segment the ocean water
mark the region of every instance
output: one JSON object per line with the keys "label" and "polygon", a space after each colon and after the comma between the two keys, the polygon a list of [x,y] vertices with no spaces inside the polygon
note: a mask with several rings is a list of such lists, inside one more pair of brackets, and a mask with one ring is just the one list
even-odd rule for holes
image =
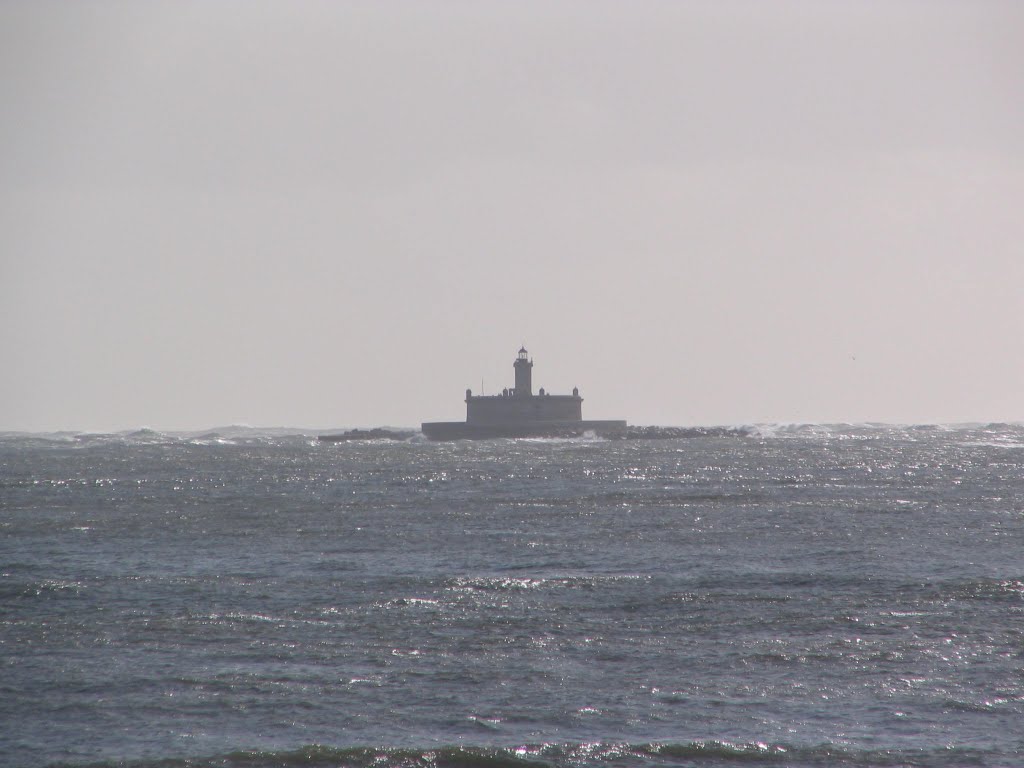
{"label": "ocean water", "polygon": [[0,764],[7,766],[267,767],[272,766],[1008,766],[1024,764],[1024,426],[922,427],[806,425],[750,428],[737,435],[660,440],[505,440],[435,444],[421,440],[322,444],[309,435],[230,428],[206,434],[0,435]]}

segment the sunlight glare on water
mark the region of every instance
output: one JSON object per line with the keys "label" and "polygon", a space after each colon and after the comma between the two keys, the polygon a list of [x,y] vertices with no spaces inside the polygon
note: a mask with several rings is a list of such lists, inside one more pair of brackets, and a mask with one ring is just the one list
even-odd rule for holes
{"label": "sunlight glare on water", "polygon": [[1019,760],[1024,699],[1019,658],[1024,602],[1024,429],[1011,425],[946,429],[816,425],[751,429],[736,435],[658,440],[510,440],[440,444],[418,441],[321,444],[303,435],[188,436],[153,433],[95,437],[0,435],[4,695],[0,700],[0,750],[13,768],[46,765],[366,765],[459,764],[634,765],[722,763],[809,765],[1007,765]]}

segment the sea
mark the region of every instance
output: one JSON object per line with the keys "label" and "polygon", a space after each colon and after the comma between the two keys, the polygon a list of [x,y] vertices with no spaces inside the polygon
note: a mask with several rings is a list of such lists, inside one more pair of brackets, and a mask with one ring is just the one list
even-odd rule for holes
{"label": "sea", "polygon": [[231,427],[196,433],[40,434],[0,433],[0,766],[29,767],[230,768],[619,766],[1024,766],[1024,425],[762,425],[673,439],[520,439],[434,443],[421,438],[320,443],[312,431]]}

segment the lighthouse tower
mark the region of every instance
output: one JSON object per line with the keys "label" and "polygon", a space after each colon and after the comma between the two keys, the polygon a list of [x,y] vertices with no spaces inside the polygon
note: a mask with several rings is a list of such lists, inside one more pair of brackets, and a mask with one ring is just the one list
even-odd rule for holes
{"label": "lighthouse tower", "polygon": [[532,372],[533,362],[528,359],[528,352],[523,346],[518,352],[518,356],[514,363],[515,381],[514,392],[514,396],[519,397],[528,397],[532,396]]}

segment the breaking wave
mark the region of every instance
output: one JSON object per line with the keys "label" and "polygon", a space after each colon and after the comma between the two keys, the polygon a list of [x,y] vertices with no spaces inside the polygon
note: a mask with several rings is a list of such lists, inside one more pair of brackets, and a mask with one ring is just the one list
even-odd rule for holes
{"label": "breaking wave", "polygon": [[56,763],[49,768],[163,768],[355,768],[552,768],[592,766],[606,766],[618,768],[654,768],[658,766],[783,766],[787,768],[851,766],[918,766],[923,768],[997,764],[1020,756],[985,750],[949,746],[926,750],[855,750],[829,744],[812,747],[795,747],[783,744],[735,744],[719,741],[700,741],[679,744],[663,743],[639,744],[594,742],[573,744],[547,744],[500,748],[480,746],[452,746],[429,749],[355,747],[339,748],[313,745],[290,751],[239,751],[211,757],[143,760],[116,760],[88,764]]}
{"label": "breaking wave", "polygon": [[[908,425],[873,423],[760,423],[728,426],[629,426],[625,434],[606,438],[590,433],[572,437],[522,438],[506,439],[510,442],[596,443],[620,440],[659,440],[709,438],[749,438],[761,440],[793,439],[814,440],[863,440],[894,439],[916,441],[940,435],[969,447],[1024,448],[1024,423],[962,424],[943,425],[937,424]],[[210,429],[187,431],[162,431],[146,428],[113,432],[82,432],[78,431],[32,432],[0,431],[0,447],[35,448],[66,448],[120,445],[131,446],[188,445],[208,446],[229,445],[295,445],[354,441],[364,443],[371,441],[391,442],[430,443],[417,428],[381,427],[370,429],[329,430],[282,427],[271,428],[231,425]]]}
{"label": "breaking wave", "polygon": [[65,431],[45,433],[0,432],[0,446],[24,448],[85,448],[123,445],[127,447],[172,445],[257,445],[292,444],[316,439],[317,432],[313,430],[293,428],[258,428],[239,426],[230,426],[206,430],[186,431],[162,431],[146,428],[113,432],[85,432]]}

